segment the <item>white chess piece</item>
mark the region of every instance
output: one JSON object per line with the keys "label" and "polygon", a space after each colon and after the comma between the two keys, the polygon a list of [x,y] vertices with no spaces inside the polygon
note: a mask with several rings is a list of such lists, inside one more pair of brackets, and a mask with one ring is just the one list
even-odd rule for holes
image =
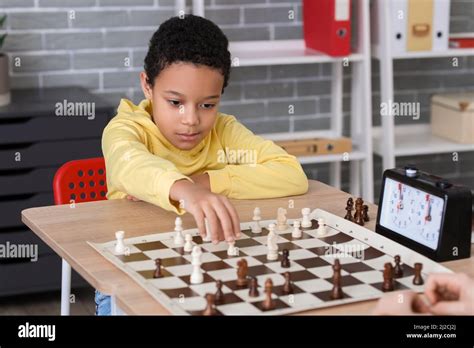
{"label": "white chess piece", "polygon": [[201,257],[202,255],[202,251],[200,246],[194,246],[192,252],[191,257],[192,255],[192,265],[193,269],[192,273],[190,277],[190,283],[193,284],[199,284],[203,282],[203,273],[201,267],[202,262]]}
{"label": "white chess piece", "polygon": [[119,254],[123,254],[125,253],[127,248],[125,247],[124,240],[124,231],[117,231],[115,234],[117,241],[116,245],[115,246],[115,253]]}
{"label": "white chess piece", "polygon": [[327,227],[323,218],[319,218],[317,219],[318,223],[317,235],[320,236],[325,236],[327,233]]}
{"label": "white chess piece", "polygon": [[278,236],[275,233],[275,224],[271,224],[268,226],[269,232],[267,236],[267,260],[271,260],[271,261],[279,259],[278,258],[278,246],[276,241]]}
{"label": "white chess piece", "polygon": [[238,256],[239,252],[237,247],[235,247],[235,242],[229,242],[228,245],[227,255],[230,256]]}
{"label": "white chess piece", "polygon": [[302,232],[300,228],[300,224],[301,224],[299,220],[294,220],[293,225],[292,238],[301,238],[302,236]]}
{"label": "white chess piece", "polygon": [[311,220],[310,220],[309,216],[311,211],[310,208],[304,208],[301,210],[302,216],[302,218],[301,227],[306,228],[308,228],[312,226]]}
{"label": "white chess piece", "polygon": [[287,213],[286,209],[282,208],[278,208],[277,215],[277,227],[279,231],[283,231],[287,229],[288,228],[286,214]]}
{"label": "white chess piece", "polygon": [[191,252],[193,249],[192,239],[192,235],[190,233],[186,233],[188,234],[185,234],[185,238],[184,251],[187,252]]}
{"label": "white chess piece", "polygon": [[178,246],[180,246],[184,244],[184,239],[182,233],[183,230],[182,225],[182,219],[179,217],[178,216],[175,220],[175,229],[174,229],[176,233],[174,240],[174,244]]}
{"label": "white chess piece", "polygon": [[261,216],[261,212],[259,207],[256,207],[254,210],[254,215],[252,219],[252,220],[256,222],[251,226],[252,233],[261,233],[262,231],[262,229],[260,225]]}
{"label": "white chess piece", "polygon": [[205,224],[206,236],[203,238],[201,239],[205,242],[210,242],[212,240],[211,237],[211,232],[210,225],[206,217],[205,220]]}

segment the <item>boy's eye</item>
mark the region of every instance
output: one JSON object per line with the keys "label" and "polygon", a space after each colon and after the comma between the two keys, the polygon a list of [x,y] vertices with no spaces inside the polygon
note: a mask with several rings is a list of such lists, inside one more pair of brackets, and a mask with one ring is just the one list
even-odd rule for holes
{"label": "boy's eye", "polygon": [[176,100],[168,100],[169,103],[174,106],[179,106],[180,104],[180,102]]}
{"label": "boy's eye", "polygon": [[205,109],[211,109],[216,105],[214,104],[201,104],[201,106]]}

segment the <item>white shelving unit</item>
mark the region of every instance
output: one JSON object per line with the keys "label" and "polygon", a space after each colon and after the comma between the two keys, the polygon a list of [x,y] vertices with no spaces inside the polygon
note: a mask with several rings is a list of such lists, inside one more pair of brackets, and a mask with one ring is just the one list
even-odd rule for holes
{"label": "white shelving unit", "polygon": [[[343,121],[342,103],[343,97],[343,62],[348,61],[352,68],[351,91],[351,110],[350,133],[353,145],[353,151],[346,156],[341,154],[314,156],[302,156],[297,158],[302,164],[319,163],[330,163],[330,184],[335,187],[341,187],[341,161],[350,161],[350,191],[352,195],[361,196],[366,200],[373,202],[373,179],[372,138],[369,133],[372,127],[370,32],[369,0],[355,0],[355,16],[357,23],[355,35],[357,40],[355,51],[347,57],[334,57],[312,50],[306,49],[303,40],[280,40],[231,42],[229,48],[235,65],[240,67],[247,66],[290,65],[295,64],[332,63],[331,98],[331,124],[329,130],[280,133],[259,134],[264,137],[273,140],[314,138],[321,136],[342,137]],[[205,17],[204,0],[193,0],[193,13]],[[177,14],[184,6],[185,0],[178,0],[177,5]]]}
{"label": "white shelving unit", "polygon": [[[381,116],[381,127],[374,127],[372,134],[373,140],[374,152],[383,158],[383,169],[396,167],[396,158],[406,156],[472,151],[474,150],[474,145],[457,143],[432,135],[429,124],[405,125],[394,125],[394,115]],[[442,51],[420,51],[397,54],[392,53],[392,48],[390,44],[393,33],[392,32],[388,1],[382,0],[373,0],[378,2],[378,27],[372,30],[377,30],[380,38],[378,45],[373,47],[372,54],[374,58],[379,59],[380,65],[380,75],[381,101],[387,103],[394,100],[393,73],[393,59],[399,59],[449,57],[474,56],[474,49],[455,49],[449,48]]]}

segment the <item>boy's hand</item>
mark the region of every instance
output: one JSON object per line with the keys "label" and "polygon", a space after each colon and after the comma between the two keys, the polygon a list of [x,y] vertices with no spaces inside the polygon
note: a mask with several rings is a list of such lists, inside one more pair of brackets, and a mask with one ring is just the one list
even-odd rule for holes
{"label": "boy's hand", "polygon": [[428,277],[425,288],[425,293],[431,303],[430,311],[436,315],[474,315],[474,280],[470,278],[465,274],[448,274],[440,273],[438,274],[433,274]]}
{"label": "boy's hand", "polygon": [[429,313],[429,309],[426,303],[419,295],[414,292],[410,290],[405,290],[386,294],[378,301],[373,313],[377,315],[412,315],[424,313]]}
{"label": "boy's hand", "polygon": [[184,203],[184,209],[193,215],[200,233],[203,238],[206,234],[204,218],[207,218],[211,231],[211,238],[214,243],[225,240],[231,242],[240,236],[240,225],[239,218],[235,209],[230,202],[225,196],[215,194],[205,187],[187,180],[179,180],[174,183],[170,190],[170,198],[172,200]]}

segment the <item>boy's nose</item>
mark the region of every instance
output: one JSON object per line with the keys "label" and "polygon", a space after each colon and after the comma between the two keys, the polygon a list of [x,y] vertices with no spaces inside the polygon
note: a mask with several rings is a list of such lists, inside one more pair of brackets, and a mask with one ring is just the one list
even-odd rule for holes
{"label": "boy's nose", "polygon": [[188,125],[195,125],[199,124],[199,116],[198,111],[194,108],[186,108],[185,111],[182,116],[182,123]]}

